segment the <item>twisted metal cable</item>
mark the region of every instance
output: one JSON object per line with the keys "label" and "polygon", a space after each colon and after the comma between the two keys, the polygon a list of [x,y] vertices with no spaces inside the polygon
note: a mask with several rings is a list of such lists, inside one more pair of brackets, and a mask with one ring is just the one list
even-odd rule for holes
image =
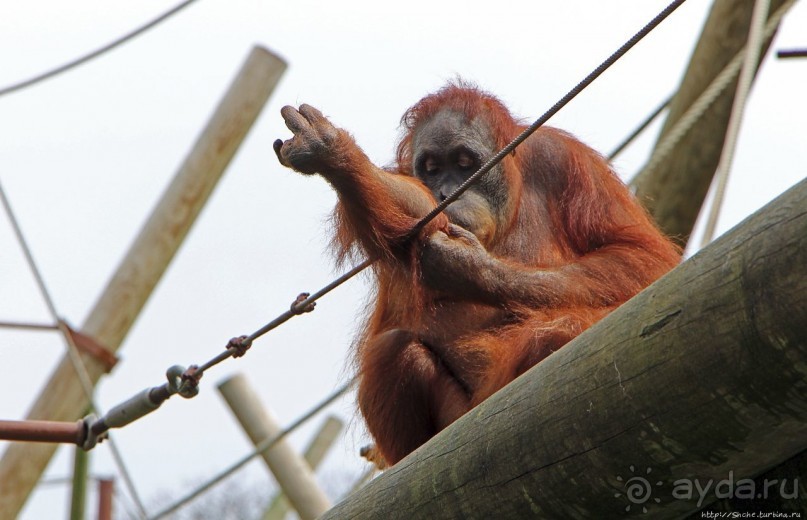
{"label": "twisted metal cable", "polygon": [[0,96],[18,91],[46,80],[72,69],[104,54],[125,43],[157,25],[196,1],[197,0],[186,0],[178,5],[138,28],[99,48],[89,53],[55,68],[23,81],[0,88]]}
{"label": "twisted metal cable", "polygon": [[669,105],[674,96],[670,96],[662,102],[651,114],[647,116],[645,120],[629,135],[607,155],[608,159],[612,161],[618,156],[652,123]]}

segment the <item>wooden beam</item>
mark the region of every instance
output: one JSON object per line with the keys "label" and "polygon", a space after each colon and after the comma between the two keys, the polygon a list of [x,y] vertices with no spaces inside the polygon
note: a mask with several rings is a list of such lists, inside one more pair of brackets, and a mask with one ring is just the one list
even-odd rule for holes
{"label": "wooden beam", "polygon": [[[113,352],[117,351],[137,317],[247,133],[263,107],[285,69],[285,62],[264,49],[255,47],[251,53],[182,165],[84,323],[81,331]],[[0,519],[15,518],[56,450],[57,444],[11,444],[0,459]],[[46,419],[56,421],[68,421],[78,419],[88,406],[88,400],[69,357],[64,356],[27,415],[28,420]],[[94,384],[104,372],[103,366],[91,356],[82,355],[90,379]]]}
{"label": "wooden beam", "polygon": [[[333,508],[324,518],[621,518],[630,505],[633,513],[646,507],[652,518],[679,518],[692,513],[715,498],[674,495],[676,481],[706,482],[755,476],[807,450],[807,180],[800,183],[467,414],[361,490]],[[649,494],[641,504],[630,501],[628,485],[634,477],[645,479]]]}
{"label": "wooden beam", "polygon": [[[684,245],[688,240],[707,193],[720,158],[737,84],[736,78],[709,107],[694,127],[680,139],[664,161],[650,169],[640,171],[635,182],[637,195],[665,232]],[[747,41],[754,2],[743,0],[715,0],[680,86],[672,101],[657,144],[663,140],[678,121],[712,81],[745,45]],[[771,0],[769,14],[776,12],[788,0]],[[763,49],[763,56],[770,44],[769,39]]]}
{"label": "wooden beam", "polygon": [[[343,425],[342,421],[333,416],[329,416],[306,449],[303,455],[305,461],[313,471],[315,471],[337,439],[342,429]],[[285,494],[281,490],[271,499],[262,516],[262,520],[283,520],[291,509],[291,505]]]}
{"label": "wooden beam", "polygon": [[[311,467],[293,448],[286,439],[282,439],[271,448],[261,453],[262,457],[286,496],[302,520],[313,520],[317,518],[331,507],[331,502],[318,485]],[[263,442],[279,435],[282,429],[275,418],[267,411],[243,374],[236,374],[218,385],[218,389],[238,421],[255,446],[259,446]]]}

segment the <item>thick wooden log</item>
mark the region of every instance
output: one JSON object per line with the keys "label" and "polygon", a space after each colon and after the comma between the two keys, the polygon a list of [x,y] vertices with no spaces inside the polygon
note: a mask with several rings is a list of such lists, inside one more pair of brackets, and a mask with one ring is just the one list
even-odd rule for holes
{"label": "thick wooden log", "polygon": [[[803,181],[473,410],[360,491],[333,508],[324,518],[622,518],[626,512],[647,509],[653,518],[679,518],[714,500],[714,495],[700,496],[693,484],[756,476],[807,449],[807,181]],[[693,486],[686,496],[686,482]]]}

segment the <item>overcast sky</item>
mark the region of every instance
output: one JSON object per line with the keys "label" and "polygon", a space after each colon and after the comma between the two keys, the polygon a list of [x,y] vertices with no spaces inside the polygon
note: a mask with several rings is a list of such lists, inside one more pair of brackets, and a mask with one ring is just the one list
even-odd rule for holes
{"label": "overcast sky", "polygon": [[[98,387],[97,400],[105,410],[144,388],[161,384],[167,366],[203,362],[219,352],[231,336],[252,332],[283,311],[300,291],[315,291],[338,274],[327,250],[327,217],[336,199],[324,180],[299,176],[277,164],[270,143],[289,136],[278,113],[284,104],[312,103],[349,131],[374,161],[384,165],[392,159],[400,115],[414,102],[456,76],[468,79],[499,96],[520,118],[535,119],[667,4],[666,0],[634,0],[545,2],[413,1],[396,3],[233,0],[202,0],[146,35],[87,65],[29,89],[0,98],[0,177],[62,317],[78,328],[252,46],[264,45],[289,61],[286,74],[119,352],[122,362]],[[181,495],[248,452],[250,445],[216,392],[216,382],[243,371],[283,425],[291,422],[348,379],[348,353],[367,291],[364,280],[355,280],[320,301],[315,313],[299,317],[257,342],[245,359],[228,361],[207,373],[197,399],[172,399],[157,412],[114,434],[150,512],[160,491]],[[780,60],[768,55],[752,92],[718,231],[722,233],[804,177],[807,60]],[[677,86],[711,2],[691,0],[551,121],[607,154]],[[41,0],[0,3],[0,88],[88,52],[176,5],[162,0],[123,2]],[[23,418],[65,350],[57,334],[0,330],[0,418]],[[5,216],[0,214],[0,320],[47,323],[51,321]],[[330,409],[351,424],[346,436],[329,455],[319,476],[332,491],[362,472],[357,448],[368,442],[350,396]],[[22,519],[54,518],[67,513],[69,489],[59,486],[41,487],[30,499]],[[787,15],[772,49],[807,47],[807,7],[801,3]],[[614,164],[624,179],[633,175],[646,160],[659,128],[658,122]],[[52,479],[70,475],[72,449],[61,448],[46,473]],[[92,473],[115,474],[106,445],[92,453]],[[305,446],[323,416],[290,437],[295,447]],[[255,462],[243,474],[246,481],[269,483],[265,469]]]}

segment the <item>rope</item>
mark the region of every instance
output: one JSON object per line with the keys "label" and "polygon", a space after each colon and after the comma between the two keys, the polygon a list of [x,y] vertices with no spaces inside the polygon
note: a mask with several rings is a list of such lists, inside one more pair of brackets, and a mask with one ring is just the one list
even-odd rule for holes
{"label": "rope", "polygon": [[[42,275],[34,259],[31,251],[1,183],[0,184],[0,199],[18,242],[23,252],[27,264],[36,281],[37,285],[50,314],[66,343],[68,357],[73,366],[82,388],[92,409],[100,414],[100,409],[94,399],[94,386],[66,323],[60,319],[53,300]],[[110,447],[113,458],[132,498],[139,510],[142,518],[146,516],[145,509],[134,485],[129,472],[113,440],[109,438]]]}
{"label": "rope", "polygon": [[177,13],[195,1],[196,0],[186,0],[178,5],[147,23],[98,49],[55,68],[23,81],[1,88],[0,89],[0,96],[2,96],[32,86],[83,64],[106,53],[136,37]]}
{"label": "rope", "polygon": [[348,392],[356,381],[355,377],[335,391],[328,397],[275,436],[266,439],[257,445],[252,452],[242,458],[170,506],[152,516],[149,520],[157,520],[165,517],[183,507],[240,469],[256,457],[271,449],[279,442],[344,394]]}
{"label": "rope", "polygon": [[707,245],[713,239],[719,215],[724,199],[729,175],[748,97],[759,62],[762,47],[765,41],[764,30],[770,4],[769,0],[756,0],[753,10],[747,45],[748,51],[745,56],[728,124],[727,132],[715,175],[716,187],[704,233],[701,242],[701,247]]}
{"label": "rope", "polygon": [[[746,47],[743,47],[712,81],[666,134],[661,139],[655,147],[651,156],[644,168],[628,183],[634,189],[646,179],[650,177],[683,138],[698,121],[717,98],[735,78],[739,72],[745,55]],[[765,28],[765,39],[771,38],[782,18],[793,5],[796,0],[788,0],[769,18]]]}

